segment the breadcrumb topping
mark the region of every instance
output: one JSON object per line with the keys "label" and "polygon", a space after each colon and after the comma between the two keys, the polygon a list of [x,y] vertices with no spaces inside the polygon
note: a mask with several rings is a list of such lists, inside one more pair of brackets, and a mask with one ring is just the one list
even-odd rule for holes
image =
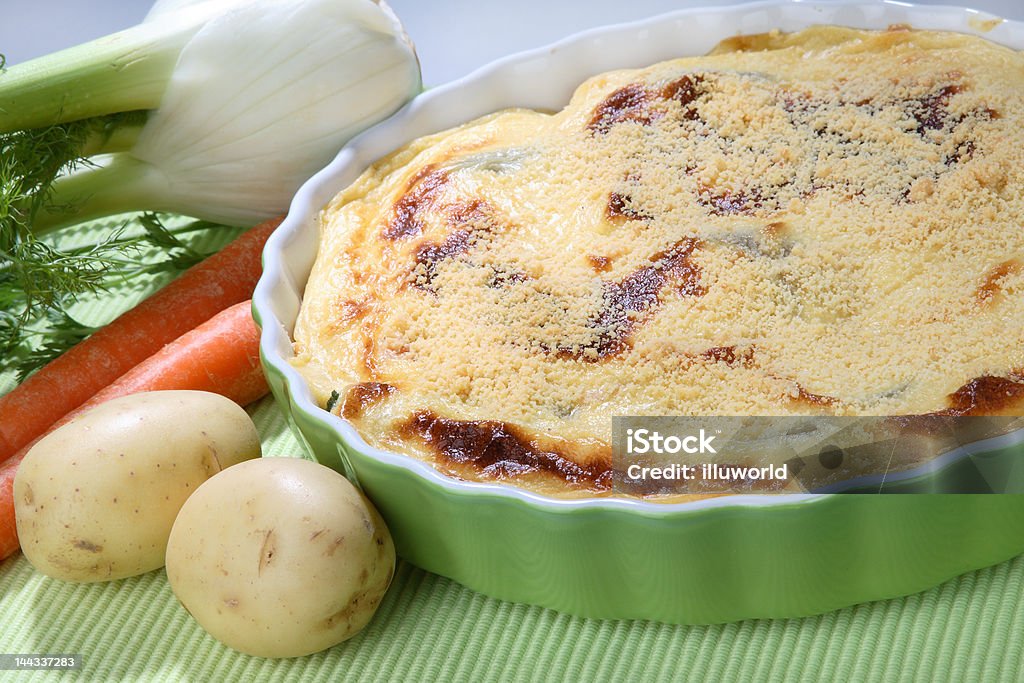
{"label": "breadcrumb topping", "polygon": [[[711,54],[588,79],[560,113],[509,110],[418,141],[370,168],[323,210],[320,253],[310,278],[295,332],[297,364],[322,400],[338,389],[347,416],[371,444],[426,458],[459,477],[507,479],[542,488],[565,486],[550,461],[552,452],[585,474],[576,479],[593,488],[595,464],[609,459],[612,415],[846,414],[901,415],[951,410],[959,391],[984,377],[1019,386],[1024,356],[1024,57],[984,40],[957,34],[901,30],[869,32],[819,26],[796,34],[774,33],[726,41]],[[450,422],[488,448],[535,449],[518,471],[506,462],[489,474],[437,449],[436,429]]]}

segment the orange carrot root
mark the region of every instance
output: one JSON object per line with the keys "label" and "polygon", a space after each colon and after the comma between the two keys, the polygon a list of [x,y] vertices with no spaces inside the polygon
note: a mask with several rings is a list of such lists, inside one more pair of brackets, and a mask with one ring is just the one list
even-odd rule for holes
{"label": "orange carrot root", "polygon": [[5,559],[16,552],[20,547],[17,534],[14,510],[13,485],[14,477],[18,466],[24,457],[24,450],[0,465],[0,560]]}
{"label": "orange carrot root", "polygon": [[58,420],[166,345],[228,307],[249,298],[261,273],[261,252],[267,238],[280,222],[279,218],[264,223],[246,232],[222,250],[187,271],[165,287],[47,365],[0,399],[0,463],[42,434]]}
{"label": "orange carrot root", "polygon": [[96,394],[66,418],[58,421],[57,425],[63,424],[82,412],[116,397],[146,391],[185,389],[205,391],[221,394],[244,406],[269,393],[259,358],[259,330],[251,316],[251,302],[247,300],[230,307],[168,345]]}
{"label": "orange carrot root", "polygon": [[[244,406],[266,395],[269,390],[259,361],[259,331],[251,316],[250,301],[244,301],[225,310],[166,346],[161,350],[129,371],[112,384],[52,425],[46,434],[90,409],[113,398],[146,391],[185,389],[207,391],[223,395]],[[18,466],[28,451],[44,434],[37,437],[0,465],[0,561],[19,549],[14,513],[13,482]]]}

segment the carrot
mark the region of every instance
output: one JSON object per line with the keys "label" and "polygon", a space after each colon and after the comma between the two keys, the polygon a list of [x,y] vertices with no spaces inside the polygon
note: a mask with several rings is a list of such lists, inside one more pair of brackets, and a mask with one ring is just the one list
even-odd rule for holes
{"label": "carrot", "polygon": [[[268,389],[259,358],[259,330],[251,316],[251,302],[246,300],[222,311],[206,322],[169,344],[95,395],[71,415],[77,414],[116,397],[146,391],[181,389],[201,390],[221,394],[244,406],[266,395]],[[58,421],[58,425],[70,421],[71,416]]]}
{"label": "carrot", "polygon": [[[48,433],[90,409],[113,398],[145,391],[184,389],[208,391],[221,394],[244,406],[266,395],[268,389],[259,360],[259,331],[251,317],[249,300],[228,308],[193,330],[185,334],[131,370],[50,427]],[[18,466],[28,451],[45,434],[38,437],[0,465],[0,561],[19,549],[14,514],[13,483]]]}
{"label": "carrot", "polygon": [[278,218],[266,222],[246,232],[222,250],[188,270],[165,287],[41,369],[0,399],[0,463],[41,434],[59,419],[164,346],[231,305],[250,298],[261,271],[261,253],[266,240],[282,219]]}
{"label": "carrot", "polygon": [[16,552],[21,547],[18,539],[14,511],[13,482],[18,465],[24,457],[24,453],[19,453],[0,465],[0,560],[5,559]]}

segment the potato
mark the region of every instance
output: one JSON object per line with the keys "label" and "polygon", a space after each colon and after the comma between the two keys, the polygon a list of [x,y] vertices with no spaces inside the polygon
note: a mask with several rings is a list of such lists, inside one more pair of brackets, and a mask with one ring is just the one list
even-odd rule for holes
{"label": "potato", "polygon": [[260,455],[260,440],[254,424],[243,409],[225,397],[200,391],[161,391],[130,395],[106,402],[45,436],[27,453],[16,474],[13,487],[17,530],[24,554],[38,570],[54,578],[79,582],[111,580],[151,571],[163,566],[167,539],[179,508],[200,484],[224,468]]}
{"label": "potato", "polygon": [[320,651],[353,636],[369,622],[391,582],[395,564],[394,545],[384,522],[368,500],[339,473],[315,462],[294,458],[262,458],[230,468],[207,481],[187,500],[174,524],[167,547],[166,570],[172,590],[189,613],[216,639],[241,652],[264,657],[294,657]]}

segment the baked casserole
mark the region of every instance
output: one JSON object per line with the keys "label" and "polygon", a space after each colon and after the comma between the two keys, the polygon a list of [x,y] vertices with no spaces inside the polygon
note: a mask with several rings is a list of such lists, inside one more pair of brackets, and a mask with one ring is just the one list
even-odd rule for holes
{"label": "baked casserole", "polygon": [[894,27],[881,33],[818,26],[795,34],[773,33],[727,40],[709,55],[598,75],[582,84],[562,112],[504,111],[416,141],[371,167],[322,211],[320,248],[295,326],[295,363],[321,402],[352,422],[370,445],[424,459],[452,477],[506,482],[554,496],[608,495],[612,490],[611,423],[612,415],[1024,415],[1024,60],[1019,53],[975,37]]}

